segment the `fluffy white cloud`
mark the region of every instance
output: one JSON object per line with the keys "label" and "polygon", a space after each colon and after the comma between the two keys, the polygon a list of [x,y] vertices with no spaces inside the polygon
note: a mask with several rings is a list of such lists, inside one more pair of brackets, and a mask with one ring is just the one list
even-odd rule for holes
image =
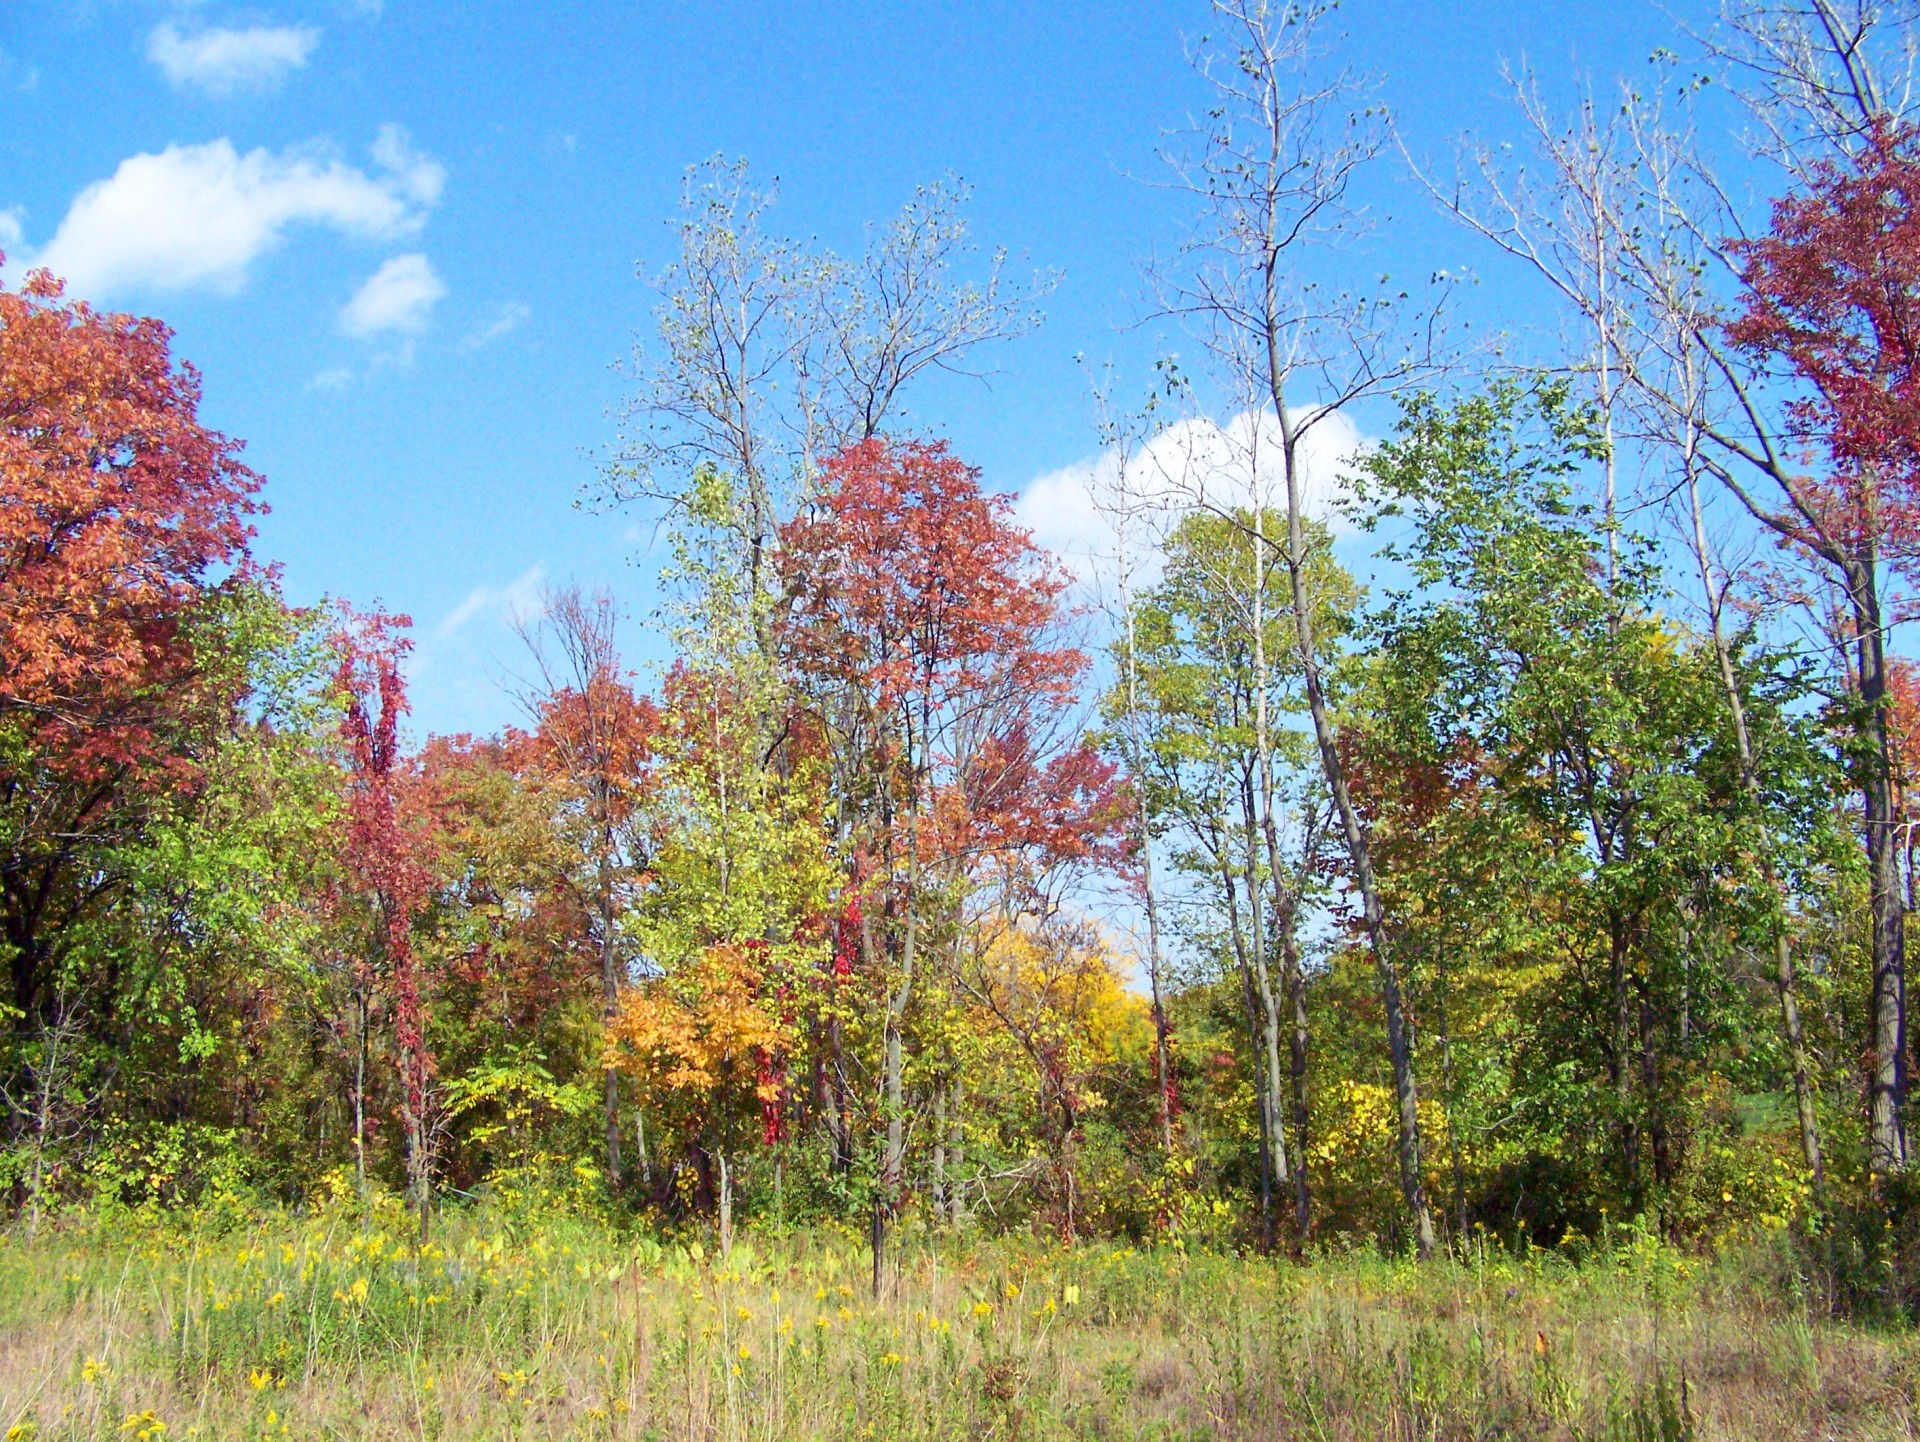
{"label": "fluffy white cloud", "polygon": [[[1165,521],[1191,506],[1228,507],[1251,505],[1258,499],[1273,507],[1285,506],[1285,483],[1278,420],[1271,410],[1242,412],[1223,426],[1206,417],[1189,418],[1166,428],[1128,456],[1115,450],[1038,477],[1022,490],[1015,504],[1015,518],[1084,582],[1095,583],[1110,573],[1119,544],[1114,516],[1123,495],[1133,515],[1130,544],[1141,581],[1156,568],[1154,536]],[[1339,529],[1342,518],[1333,503],[1344,491],[1350,461],[1373,444],[1347,414],[1305,412],[1312,421],[1301,441],[1305,513]]]}
{"label": "fluffy white cloud", "polygon": [[21,219],[21,211],[17,208],[0,208],[0,251],[9,252],[18,248],[22,242],[23,234]]}
{"label": "fluffy white cloud", "polygon": [[148,56],[177,88],[192,86],[215,98],[270,88],[288,72],[304,66],[322,36],[319,29],[303,26],[257,26],[244,29],[210,28],[184,33],[171,22],[162,22],[149,36]]}
{"label": "fluffy white cloud", "polygon": [[72,292],[97,300],[134,287],[168,292],[203,287],[232,293],[244,286],[250,265],[295,226],[316,226],[359,238],[389,240],[417,232],[445,182],[442,167],[414,151],[397,127],[386,128],[375,145],[371,171],[352,166],[316,147],[290,149],[277,155],[260,148],[241,155],[227,138],[124,159],[111,177],[91,184],[75,199],[50,242],[31,261],[66,279]]}
{"label": "fluffy white cloud", "polygon": [[545,576],[544,566],[535,565],[503,587],[478,586],[436,626],[436,637],[443,640],[453,636],[478,617],[487,616],[511,624],[535,621],[544,613],[541,586]]}
{"label": "fluffy white cloud", "polygon": [[446,288],[425,255],[417,252],[392,257],[362,284],[340,314],[341,328],[349,335],[364,338],[390,331],[414,335],[424,329],[433,306],[446,295]]}

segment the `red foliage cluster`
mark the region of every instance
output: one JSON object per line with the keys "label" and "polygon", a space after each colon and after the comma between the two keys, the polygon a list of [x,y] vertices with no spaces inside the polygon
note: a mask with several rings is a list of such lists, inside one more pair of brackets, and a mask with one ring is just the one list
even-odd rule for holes
{"label": "red foliage cluster", "polygon": [[392,996],[396,1045],[400,1054],[404,1104],[410,1129],[423,1127],[426,1094],[433,1072],[433,1059],[425,1041],[424,1018],[413,941],[413,925],[424,907],[432,881],[423,835],[403,822],[399,801],[402,776],[398,725],[408,708],[401,666],[411,647],[406,616],[348,613],[345,626],[335,635],[336,683],[343,710],[341,735],[347,751],[347,824],[341,859],[356,891],[373,910]]}
{"label": "red foliage cluster", "polygon": [[155,320],[105,313],[62,298],[59,283],[35,271],[18,294],[0,288],[0,715],[29,725],[36,734],[36,762],[86,779],[153,756],[164,719],[194,699],[202,681],[200,664],[182,627],[218,568],[244,565],[260,478],[238,461],[239,444],[199,424],[199,376],[170,358],[171,331]]}
{"label": "red foliage cluster", "polygon": [[1096,755],[1069,723],[1089,662],[1078,649],[1054,643],[1067,580],[1010,516],[1010,499],[982,492],[978,474],[939,443],[893,444],[877,437],[853,446],[830,461],[820,501],[782,531],[782,575],[790,601],[781,636],[784,653],[807,690],[836,712],[831,723],[856,737],[866,773],[887,790],[898,814],[928,815],[919,839],[924,855],[962,862],[1020,852],[1042,853],[1049,861],[1080,859],[1108,846],[1126,818],[1113,767]]}
{"label": "red foliage cluster", "polygon": [[1920,558],[1920,128],[1887,119],[1878,125],[1857,165],[1822,164],[1810,188],[1775,202],[1771,233],[1737,246],[1748,291],[1747,310],[1728,328],[1731,339],[1749,353],[1784,360],[1813,390],[1790,410],[1799,436],[1826,449],[1832,475],[1799,480],[1795,488],[1797,540],[1833,561],[1874,548],[1884,558],[1911,563]]}

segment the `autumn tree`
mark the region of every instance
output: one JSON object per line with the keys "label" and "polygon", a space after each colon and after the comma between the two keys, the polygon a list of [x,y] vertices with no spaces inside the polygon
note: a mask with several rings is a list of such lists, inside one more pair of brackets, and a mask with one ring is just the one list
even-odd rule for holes
{"label": "autumn tree", "polygon": [[468,1189],[489,1177],[521,1176],[538,1184],[551,1164],[571,1157],[583,1131],[604,1115],[604,1003],[590,860],[565,808],[578,804],[578,791],[551,771],[548,749],[538,736],[512,728],[499,738],[433,737],[420,750],[413,788],[433,836],[432,889],[419,937],[433,986],[433,1040],[445,1101],[445,1174],[450,1184]]}
{"label": "autumn tree", "polygon": [[1778,499],[1764,499],[1731,472],[1728,477],[1756,517],[1798,551],[1829,570],[1844,597],[1849,628],[1854,769],[1862,802],[1873,910],[1873,1056],[1868,1105],[1874,1169],[1881,1174],[1905,1169],[1909,1153],[1904,1116],[1907,1083],[1903,892],[1894,800],[1894,746],[1889,727],[1888,629],[1900,612],[1889,592],[1890,574],[1911,584],[1920,558],[1920,228],[1920,131],[1883,119],[1853,160],[1816,163],[1805,188],[1776,202],[1770,234],[1738,245],[1746,302],[1727,332],[1733,344],[1800,389],[1786,411],[1785,440],[1817,448],[1824,473],[1805,474],[1783,453],[1760,458]]}
{"label": "autumn tree", "polygon": [[340,734],[345,753],[347,802],[340,858],[352,901],[364,918],[358,954],[351,958],[358,1021],[355,1064],[355,1147],[364,1190],[366,1127],[365,1107],[371,1013],[380,988],[391,1013],[408,1186],[424,1239],[428,1225],[434,1131],[434,1057],[429,1046],[414,932],[431,884],[424,836],[402,809],[407,763],[401,751],[400,723],[408,708],[402,665],[411,648],[406,617],[348,611],[336,639],[336,685],[342,709]]}
{"label": "autumn tree", "polygon": [[973,249],[964,212],[968,188],[952,177],[921,186],[893,220],[873,228],[861,255],[847,259],[778,234],[768,226],[777,191],[756,186],[745,162],[716,158],[688,170],[676,221],[679,255],[649,281],[658,295],[653,338],[635,356],[638,389],[626,408],[620,448],[603,472],[602,496],[614,504],[637,502],[679,511],[696,501],[700,482],[726,486],[728,549],[756,606],[775,577],[780,528],[818,488],[828,457],[897,423],[913,385],[929,374],[965,370],[977,348],[1029,331],[1038,320],[1034,302],[1051,281],[1022,285],[1006,276],[1006,252],[993,250],[978,280],[955,275]]}
{"label": "autumn tree", "polygon": [[[646,861],[646,833],[640,810],[650,777],[651,741],[657,714],[620,670],[615,635],[617,614],[611,595],[603,590],[588,597],[575,588],[547,590],[539,620],[523,623],[522,634],[539,674],[539,689],[529,702],[538,721],[533,740],[541,756],[541,768],[568,793],[556,795],[560,825],[574,831],[584,862],[580,877],[599,959],[604,1019],[612,1021],[627,960],[621,952],[621,922]],[[603,1079],[604,1161],[609,1181],[617,1187],[622,1177],[618,1077],[610,1068]]]}
{"label": "autumn tree", "polygon": [[22,1026],[46,1019],[65,935],[76,920],[108,903],[121,879],[99,862],[104,850],[133,833],[148,800],[194,782],[193,736],[218,723],[234,700],[230,680],[207,654],[202,623],[223,596],[248,583],[247,547],[259,478],[238,461],[240,446],[199,422],[199,376],[170,355],[170,332],[158,321],[106,313],[64,298],[60,284],[43,272],[33,272],[18,292],[0,289],[0,740],[0,795],[5,818],[0,849],[0,924],[8,950],[12,1005]]}
{"label": "autumn tree", "polygon": [[1062,721],[1087,664],[1081,653],[1052,641],[1064,583],[1028,536],[1009,521],[1007,499],[983,494],[976,472],[938,445],[872,439],[847,449],[829,463],[823,495],[782,533],[782,575],[790,600],[780,636],[786,663],[828,745],[841,837],[864,895],[858,938],[867,970],[887,976],[883,1076],[886,1140],[879,1181],[886,1205],[897,1206],[906,1152],[905,1035],[926,937],[951,921],[935,898],[965,878],[971,865],[1022,846],[1046,846],[1062,814],[1039,801],[1048,789],[1069,799],[1099,790],[1106,779]]}
{"label": "autumn tree", "polygon": [[731,1247],[734,1161],[751,1139],[777,1142],[785,1065],[794,1049],[793,1027],[783,1018],[764,948],[749,944],[717,944],[668,973],[645,980],[626,994],[608,1032],[608,1062],[631,1074],[666,1135],[681,1134],[690,1140],[701,1203],[717,1204],[723,1252]]}

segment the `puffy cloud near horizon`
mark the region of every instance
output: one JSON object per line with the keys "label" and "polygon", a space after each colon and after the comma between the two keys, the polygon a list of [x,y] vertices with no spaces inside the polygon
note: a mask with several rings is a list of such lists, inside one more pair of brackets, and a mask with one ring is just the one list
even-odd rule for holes
{"label": "puffy cloud near horizon", "polygon": [[352,166],[320,146],[293,147],[276,155],[262,148],[241,154],[226,137],[199,145],[176,145],[124,159],[111,177],[88,186],[75,199],[49,243],[29,260],[66,280],[71,292],[93,299],[140,287],[166,292],[206,288],[232,295],[244,287],[251,265],[296,226],[318,227],[357,239],[391,240],[417,233],[444,186],[444,168],[412,147],[404,129],[384,126],[372,149],[372,170]]}
{"label": "puffy cloud near horizon", "polygon": [[195,87],[212,98],[225,98],[240,92],[269,90],[289,71],[303,67],[322,36],[319,29],[307,26],[255,26],[244,29],[210,28],[184,33],[169,20],[156,26],[149,36],[148,57],[176,88]]}
{"label": "puffy cloud near horizon", "polygon": [[[1113,510],[1123,491],[1138,518],[1133,546],[1136,584],[1149,580],[1158,568],[1157,533],[1163,520],[1194,505],[1222,508],[1252,505],[1258,492],[1272,508],[1285,506],[1285,485],[1278,419],[1271,410],[1241,412],[1223,426],[1209,417],[1193,417],[1174,423],[1125,456],[1117,448],[1037,477],[1018,494],[1013,515],[1084,584],[1096,584],[1113,572],[1118,545]],[[1339,531],[1343,520],[1334,503],[1345,490],[1352,460],[1374,444],[1343,411],[1321,414],[1308,407],[1301,413],[1312,420],[1300,443],[1306,513]]]}
{"label": "puffy cloud near horizon", "polygon": [[392,257],[361,285],[341,312],[340,321],[344,333],[361,339],[389,332],[416,334],[424,329],[433,306],[446,295],[446,287],[424,254],[416,252]]}

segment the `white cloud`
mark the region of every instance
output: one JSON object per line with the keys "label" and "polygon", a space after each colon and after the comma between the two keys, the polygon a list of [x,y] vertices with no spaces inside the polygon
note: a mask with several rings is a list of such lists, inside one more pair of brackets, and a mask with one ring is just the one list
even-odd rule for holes
{"label": "white cloud", "polygon": [[469,351],[477,350],[510,333],[532,316],[532,310],[521,302],[507,302],[501,306],[491,321],[472,330],[461,343],[461,349]]}
{"label": "white cloud", "polygon": [[370,151],[375,162],[384,171],[396,179],[405,194],[422,206],[432,206],[438,202],[444,186],[445,172],[443,167],[413,146],[409,132],[400,125],[389,123],[382,126]]}
{"label": "white cloud", "polygon": [[392,257],[359,287],[340,315],[341,328],[349,335],[365,338],[387,332],[416,334],[424,329],[433,306],[446,295],[446,287],[424,254],[415,252]]}
{"label": "white cloud", "polygon": [[451,637],[477,618],[487,616],[509,623],[529,622],[538,619],[543,612],[541,584],[545,576],[544,566],[537,564],[503,587],[478,586],[436,626],[436,637],[443,640]]}
{"label": "white cloud", "polygon": [[19,248],[23,238],[22,220],[23,212],[17,207],[12,208],[0,208],[0,252],[10,251]]}
{"label": "white cloud", "polygon": [[354,379],[353,369],[346,367],[336,367],[324,370],[315,375],[308,385],[308,389],[319,391],[337,391],[346,388]]}
{"label": "white cloud", "polygon": [[227,138],[124,159],[111,177],[91,184],[75,199],[50,242],[32,260],[69,282],[70,291],[97,300],[117,291],[143,287],[164,292],[206,287],[232,294],[244,286],[252,263],[298,225],[316,226],[357,238],[389,240],[417,233],[445,178],[440,166],[410,149],[403,132],[389,126],[374,145],[375,168],[370,172],[348,164],[317,146],[272,153],[260,148],[241,155]]}
{"label": "white cloud", "polygon": [[257,26],[244,29],[211,28],[184,33],[170,21],[159,24],[149,36],[148,56],[176,87],[192,86],[217,99],[241,92],[268,90],[288,72],[304,66],[321,37],[320,29],[304,26]]}
{"label": "white cloud", "polygon": [[[1123,489],[1140,514],[1136,530],[1153,530],[1154,523],[1195,505],[1226,507],[1251,505],[1259,495],[1269,507],[1285,506],[1285,488],[1278,420],[1270,410],[1237,414],[1224,427],[1207,417],[1188,418],[1167,427],[1126,458],[1116,449],[1035,478],[1015,500],[1015,518],[1085,583],[1111,573],[1117,542],[1112,514],[1114,497]],[[1303,499],[1305,513],[1339,529],[1342,517],[1332,504],[1344,490],[1349,460],[1373,445],[1347,414],[1305,412],[1314,419],[1300,442],[1305,484]],[[1144,535],[1135,540],[1136,562],[1150,572],[1156,562]]]}

